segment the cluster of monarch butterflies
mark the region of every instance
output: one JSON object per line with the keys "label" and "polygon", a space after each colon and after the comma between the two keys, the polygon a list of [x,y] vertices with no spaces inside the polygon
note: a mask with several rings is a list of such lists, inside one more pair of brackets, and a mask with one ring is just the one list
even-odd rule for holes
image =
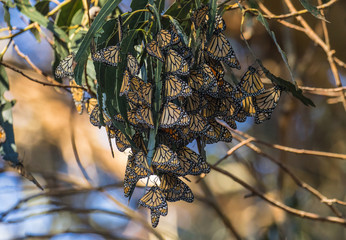
{"label": "cluster of monarch butterflies", "polygon": [[[115,137],[118,150],[122,152],[131,147],[124,178],[124,195],[130,198],[139,180],[153,175],[160,179],[145,194],[139,201],[140,205],[150,209],[152,226],[156,227],[159,221],[160,216],[166,216],[168,212],[167,202],[183,201],[192,202],[194,198],[192,191],[182,179],[187,179],[188,174],[196,176],[209,173],[210,168],[203,157],[191,149],[187,145],[196,139],[206,144],[215,143],[221,141],[228,142],[232,141],[232,136],[226,127],[218,123],[217,119],[221,119],[232,128],[237,128],[236,122],[244,122],[248,116],[255,117],[255,122],[260,123],[269,119],[280,98],[281,90],[278,86],[265,89],[257,70],[251,66],[246,70],[238,84],[233,85],[224,79],[225,71],[225,65],[239,70],[240,66],[233,49],[223,32],[226,26],[221,16],[216,15],[211,37],[208,37],[209,6],[205,5],[193,12],[191,19],[195,30],[200,30],[199,47],[194,52],[184,41],[176,27],[172,24],[169,29],[161,29],[157,34],[145,47],[146,54],[138,55],[163,62],[161,99],[162,104],[158,113],[154,112],[153,104],[155,83],[142,77],[138,56],[127,54],[126,67],[123,74],[120,96],[126,97],[128,107],[126,116],[119,114],[112,116],[108,115],[105,109],[98,105],[97,99],[86,97],[82,89],[70,88],[79,114],[85,107],[90,115],[90,120],[93,125],[100,127],[104,125],[110,139]],[[120,53],[120,44],[92,52],[92,60],[116,67],[121,60]],[[56,70],[56,77],[73,76],[73,53],[60,62]],[[150,129],[156,128],[154,116],[158,116],[156,143],[152,159],[148,160],[148,150],[146,146]],[[120,123],[128,122],[133,130],[133,136],[128,136],[114,126],[113,121]],[[77,84],[70,79],[71,87]]]}

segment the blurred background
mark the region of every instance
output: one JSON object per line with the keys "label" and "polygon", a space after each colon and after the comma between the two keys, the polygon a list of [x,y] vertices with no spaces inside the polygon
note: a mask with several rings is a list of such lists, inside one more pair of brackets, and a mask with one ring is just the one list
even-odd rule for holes
{"label": "blurred background", "polygon": [[[123,195],[122,183],[128,152],[121,153],[114,147],[116,157],[112,158],[105,129],[99,129],[91,125],[87,114],[78,115],[71,96],[64,91],[32,82],[7,69],[11,89],[5,98],[17,100],[13,112],[15,138],[19,155],[25,166],[45,189],[44,193],[11,170],[4,161],[0,161],[0,240],[16,239],[157,239],[149,225],[148,210],[137,208],[137,202],[145,190],[137,188],[130,202]],[[313,221],[292,216],[254,196],[246,197],[250,192],[230,179],[213,170],[202,181],[196,182],[199,178],[191,178],[189,184],[195,195],[195,201],[191,204],[185,202],[169,204],[169,215],[161,218],[156,231],[166,239],[236,239],[210,202],[214,202],[242,239],[343,239],[346,235],[345,227],[335,224]],[[323,96],[306,91],[306,95],[314,102],[317,107],[307,107],[289,93],[283,93],[279,103],[270,120],[256,126],[251,117],[244,123],[238,123],[238,129],[266,142],[296,148],[346,154],[346,117],[345,110],[339,98],[334,96]],[[243,146],[218,166],[237,176],[252,186],[291,207],[325,216],[332,216],[333,212],[310,193],[299,187],[274,163]],[[276,21],[268,19],[271,30],[275,32],[278,42],[286,54],[299,86],[322,88],[335,88],[335,82],[325,52],[303,33],[284,27]],[[298,177],[331,199],[346,200],[346,167],[345,160],[333,158],[294,154],[257,145],[266,153],[287,166]],[[255,53],[273,74],[289,81],[289,74],[272,40],[263,26],[252,17],[246,17],[244,24],[244,35]],[[325,11],[331,46],[336,52],[335,56],[345,62],[346,58],[345,44],[346,34],[346,1],[338,1]],[[39,44],[29,31],[14,38],[14,42],[23,53],[28,56],[37,67],[51,75],[52,50],[44,38]],[[225,12],[226,31],[243,69],[233,73],[240,77],[247,67],[255,62],[240,36],[241,12],[237,9]],[[15,66],[35,79],[46,81],[44,77],[31,70],[11,45],[4,58],[5,62]],[[215,163],[239,142],[234,140],[229,144],[220,143],[207,146],[207,159],[210,164]],[[266,1],[265,5],[272,13],[279,14],[288,12],[282,1]],[[321,21],[306,13],[303,17],[323,40]],[[11,24],[25,28],[27,19],[11,9]],[[85,180],[77,161],[72,142],[76,143],[77,154],[91,181]],[[338,68],[342,84],[346,84],[346,66]],[[129,9],[129,1],[123,1],[121,7],[124,11]],[[1,50],[7,45],[8,40],[0,40]],[[338,206],[339,211],[345,216],[346,206]],[[297,9],[303,9],[298,1],[292,1]],[[1,28],[8,27],[1,17]],[[0,16],[5,13],[0,2]],[[1,31],[0,36],[6,36],[9,32]],[[298,24],[291,18],[286,21]],[[172,1],[166,1],[167,7]],[[191,147],[197,147],[192,142]]]}

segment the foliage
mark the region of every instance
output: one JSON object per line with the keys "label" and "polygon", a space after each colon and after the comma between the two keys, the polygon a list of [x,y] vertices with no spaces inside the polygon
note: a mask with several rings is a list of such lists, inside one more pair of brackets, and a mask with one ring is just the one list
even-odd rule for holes
{"label": "foliage", "polygon": [[[71,92],[78,112],[82,113],[84,108],[90,116],[90,122],[100,128],[105,126],[110,141],[115,137],[118,150],[122,152],[131,147],[131,153],[128,158],[124,182],[124,194],[130,199],[139,179],[148,177],[147,185],[153,185],[140,200],[139,204],[151,210],[152,227],[156,227],[161,216],[166,216],[168,211],[167,201],[175,202],[181,200],[192,202],[194,198],[192,191],[182,179],[188,180],[188,176],[206,174],[210,171],[206,158],[205,148],[207,144],[232,141],[231,131],[237,128],[237,122],[244,122],[249,117],[253,117],[258,124],[270,119],[283,93],[288,92],[307,106],[315,106],[313,102],[303,94],[296,81],[287,57],[258,4],[252,4],[248,7],[238,2],[232,6],[226,2],[219,4],[215,1],[176,1],[167,8],[164,0],[132,1],[130,12],[123,12],[119,6],[121,0],[100,2],[101,8],[95,17],[89,17],[89,1],[65,1],[49,12],[49,4],[43,0],[32,6],[28,0],[18,1],[2,1],[6,14],[3,18],[11,28],[10,14],[7,9],[15,8],[30,19],[30,23],[35,23],[28,29],[40,40],[38,26],[43,27],[53,34],[53,46],[55,57],[52,68],[55,73],[55,82],[62,83],[61,78],[69,78],[69,85],[66,89]],[[243,25],[245,17],[255,17],[268,33],[290,74],[292,83],[274,75],[254,53],[243,34]],[[241,68],[234,49],[224,34],[226,24],[221,15],[232,8],[239,8],[242,14],[241,29],[244,41],[253,55],[254,61],[250,66],[242,67],[241,79],[233,77],[231,81],[224,77],[227,71],[232,75]],[[5,129],[6,140],[0,147],[4,160],[11,161],[15,167],[20,164],[14,143],[11,114],[6,113],[14,103],[6,101],[3,95],[4,91],[9,89],[7,77],[1,65],[1,83],[4,87],[1,92],[2,116],[0,124]],[[299,1],[315,17],[325,21],[319,10],[307,1]],[[186,146],[193,141],[197,141],[198,153]],[[150,176],[155,176],[160,180],[160,184],[149,182]],[[95,9],[97,1],[92,4]]]}

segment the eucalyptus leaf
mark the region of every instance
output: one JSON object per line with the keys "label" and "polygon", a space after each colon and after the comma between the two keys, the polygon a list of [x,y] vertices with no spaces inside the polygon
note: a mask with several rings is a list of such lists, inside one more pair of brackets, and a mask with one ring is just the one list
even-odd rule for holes
{"label": "eucalyptus leaf", "polygon": [[0,124],[5,131],[6,137],[6,141],[0,145],[0,154],[4,160],[8,161],[15,165],[19,164],[17,149],[15,143],[13,128],[12,109],[14,102],[7,101],[4,97],[4,93],[9,90],[9,83],[7,75],[4,67],[0,64]]}
{"label": "eucalyptus leaf", "polygon": [[11,30],[12,30],[11,19],[9,12],[9,7],[5,5],[3,6],[4,12],[4,20],[10,29]]}
{"label": "eucalyptus leaf", "polygon": [[43,15],[47,15],[47,14],[49,11],[49,7],[50,1],[46,0],[42,1],[40,1],[35,4],[35,6],[36,10],[42,14]]}
{"label": "eucalyptus leaf", "polygon": [[69,41],[68,37],[64,31],[52,22],[49,20],[32,6],[28,0],[14,0],[18,9],[21,13],[25,15],[33,22],[37,22],[37,23],[51,31],[54,35],[62,41],[67,43]]}
{"label": "eucalyptus leaf", "polygon": [[90,52],[90,45],[93,38],[97,31],[102,27],[105,22],[105,18],[116,8],[121,1],[122,0],[108,0],[107,2],[96,17],[89,30],[83,40],[77,53],[76,52],[75,60],[77,64],[74,71],[75,81],[76,79],[77,84],[81,84],[84,69],[84,65],[85,65],[88,58],[88,56]]}
{"label": "eucalyptus leaf", "polygon": [[319,19],[326,21],[326,19],[322,16],[320,12],[315,6],[311,4],[309,0],[299,0],[303,7],[309,11],[313,16]]}
{"label": "eucalyptus leaf", "polygon": [[187,18],[191,9],[193,1],[187,0],[184,0],[180,1],[176,1],[166,10],[165,15],[175,16],[173,17],[176,19],[181,20]]}
{"label": "eucalyptus leaf", "polygon": [[295,79],[294,78],[293,73],[290,66],[289,65],[287,57],[285,52],[283,51],[278,43],[276,38],[274,32],[270,30],[268,23],[261,13],[259,11],[258,13],[257,20],[263,25],[269,34],[270,36],[273,40],[284,62],[286,66],[289,71],[291,78],[292,82],[296,85]]}
{"label": "eucalyptus leaf", "polygon": [[55,23],[59,26],[64,26],[69,27],[72,23],[73,18],[76,12],[83,9],[83,6],[82,1],[71,1],[71,2],[62,7],[57,15],[57,17]]}
{"label": "eucalyptus leaf", "polygon": [[257,60],[258,64],[259,64],[267,78],[268,78],[273,82],[279,86],[285,91],[292,93],[293,96],[300,100],[303,104],[307,106],[311,106],[315,107],[315,105],[312,101],[312,100],[308,98],[303,95],[302,90],[295,85],[281,78],[276,76],[263,66],[262,62],[258,59]]}

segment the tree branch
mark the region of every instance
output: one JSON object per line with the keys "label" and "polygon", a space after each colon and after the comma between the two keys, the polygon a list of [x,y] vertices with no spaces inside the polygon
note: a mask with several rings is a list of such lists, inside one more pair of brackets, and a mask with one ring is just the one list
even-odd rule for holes
{"label": "tree branch", "polygon": [[252,192],[255,196],[256,195],[261,198],[265,201],[272,205],[281,209],[289,213],[299,217],[317,221],[333,223],[338,224],[340,224],[345,227],[346,225],[346,220],[342,218],[338,217],[326,216],[328,217],[323,217],[314,213],[304,211],[295,209],[295,208],[290,207],[262,193],[249,185],[229,172],[217,167],[211,166],[210,166],[212,169],[225,175],[229,177],[233,180],[241,185],[245,188]]}

